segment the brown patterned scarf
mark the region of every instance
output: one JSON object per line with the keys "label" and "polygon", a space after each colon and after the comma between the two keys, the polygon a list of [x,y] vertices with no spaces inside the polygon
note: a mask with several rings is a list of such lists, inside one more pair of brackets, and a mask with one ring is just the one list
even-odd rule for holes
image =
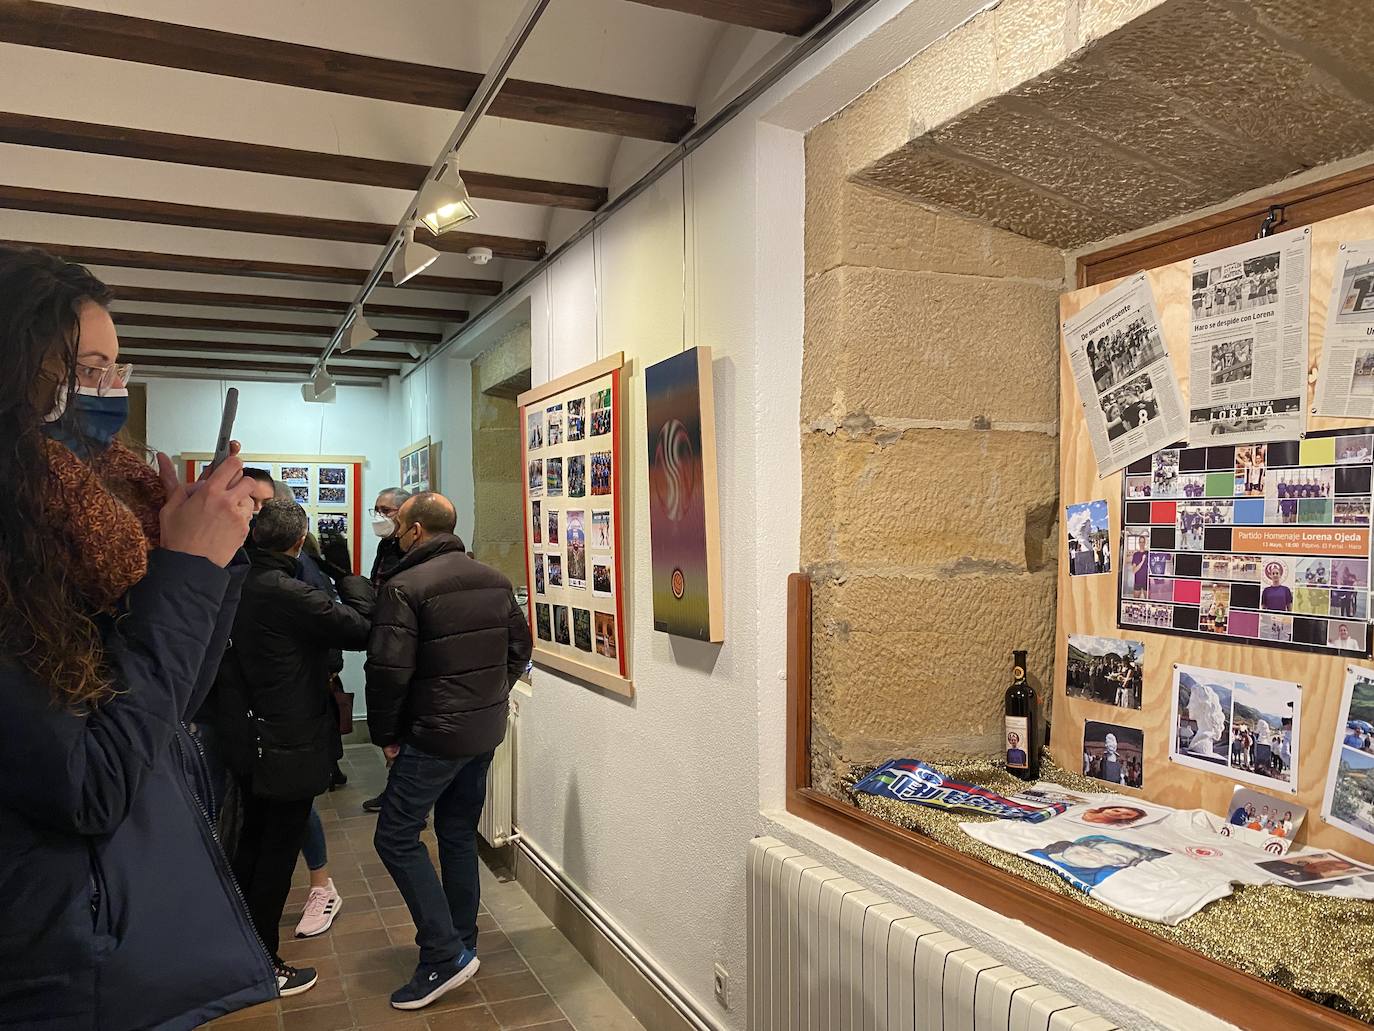
{"label": "brown patterned scarf", "polygon": [[121,597],[146,574],[148,552],[160,542],[159,513],[166,500],[166,492],[157,473],[133,452],[117,442],[86,463],[61,444],[48,439],[45,444],[49,466],[47,519],[58,530],[58,539],[68,551],[71,577],[87,601],[98,610],[111,610]]}

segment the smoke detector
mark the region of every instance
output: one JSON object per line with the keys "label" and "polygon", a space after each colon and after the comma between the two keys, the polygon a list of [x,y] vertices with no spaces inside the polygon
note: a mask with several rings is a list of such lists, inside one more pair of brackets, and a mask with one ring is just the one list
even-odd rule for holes
{"label": "smoke detector", "polygon": [[480,266],[488,264],[493,258],[493,252],[489,247],[472,247],[466,251],[466,256],[475,264]]}

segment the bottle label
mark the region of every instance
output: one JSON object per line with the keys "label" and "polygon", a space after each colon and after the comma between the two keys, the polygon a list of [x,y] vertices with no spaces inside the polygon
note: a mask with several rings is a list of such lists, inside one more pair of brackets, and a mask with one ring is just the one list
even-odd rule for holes
{"label": "bottle label", "polygon": [[1019,681],[1025,678],[1025,669],[1019,665],[1014,666],[1013,675],[1013,681]]}
{"label": "bottle label", "polygon": [[1006,748],[1006,764],[1009,769],[1028,769],[1030,744],[1027,716],[1005,716]]}

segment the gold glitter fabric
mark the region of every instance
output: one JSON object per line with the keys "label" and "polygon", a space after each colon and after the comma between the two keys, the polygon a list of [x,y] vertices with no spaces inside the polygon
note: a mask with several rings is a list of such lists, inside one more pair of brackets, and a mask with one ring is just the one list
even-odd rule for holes
{"label": "gold glitter fabric", "polygon": [[[1089,907],[1351,1016],[1374,1024],[1374,901],[1337,898],[1277,885],[1235,885],[1233,895],[1213,902],[1175,927],[1127,916],[1078,890],[1045,867],[977,841],[959,828],[959,823],[994,819],[970,812],[953,812],[847,791],[847,800],[863,810],[897,826],[907,828],[1064,896],[1067,904]],[[1026,785],[986,760],[937,763],[944,776],[1010,795]],[[1040,778],[1078,792],[1109,792],[1109,785],[1044,763]],[[854,767],[845,781],[847,789],[870,771],[872,767]]]}

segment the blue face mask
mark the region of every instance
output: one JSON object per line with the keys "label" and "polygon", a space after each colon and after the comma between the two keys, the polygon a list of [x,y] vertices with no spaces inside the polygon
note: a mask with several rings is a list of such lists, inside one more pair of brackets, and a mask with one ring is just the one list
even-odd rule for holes
{"label": "blue face mask", "polygon": [[79,456],[91,450],[102,451],[108,447],[127,422],[129,407],[127,391],[101,396],[95,393],[85,393],[86,388],[79,388],[69,396],[66,406],[59,416],[46,424],[45,430],[48,436],[66,446]]}

